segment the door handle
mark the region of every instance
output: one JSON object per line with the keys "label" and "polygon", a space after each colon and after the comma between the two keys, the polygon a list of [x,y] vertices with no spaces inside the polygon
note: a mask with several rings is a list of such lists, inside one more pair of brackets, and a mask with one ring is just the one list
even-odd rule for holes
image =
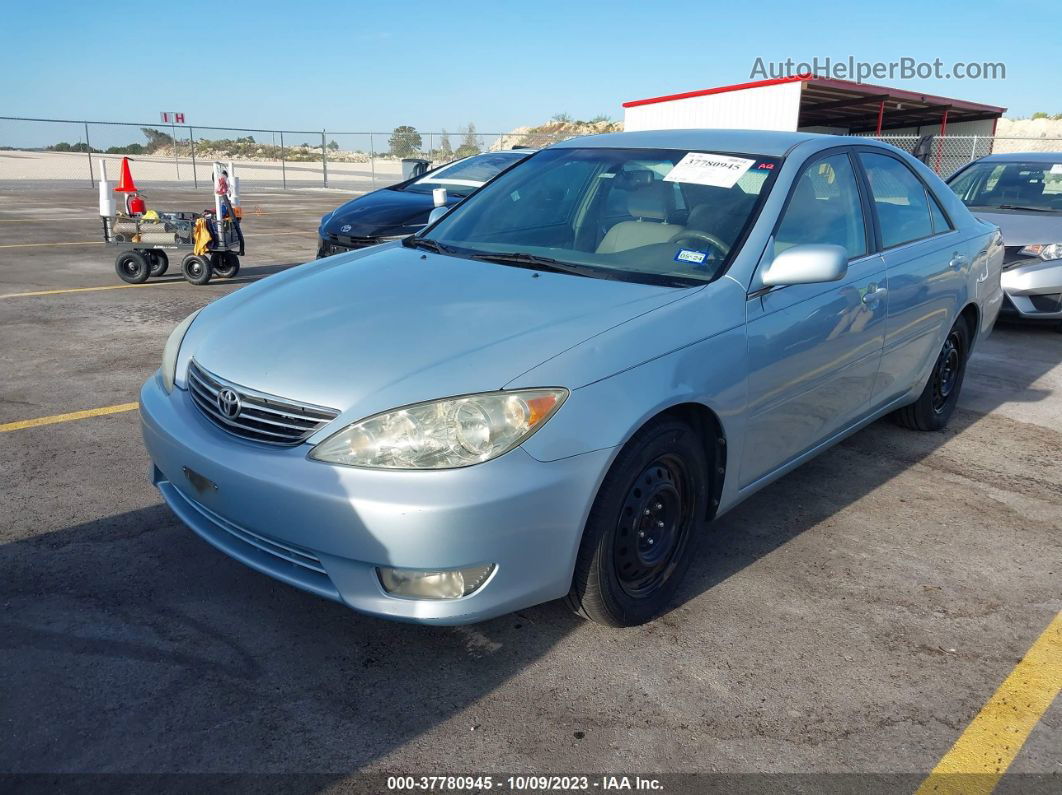
{"label": "door handle", "polygon": [[949,263],[950,267],[955,270],[960,270],[968,264],[968,259],[964,256],[960,254],[954,254]]}
{"label": "door handle", "polygon": [[887,289],[884,287],[880,287],[872,283],[862,297],[862,302],[868,306],[873,306],[887,294]]}

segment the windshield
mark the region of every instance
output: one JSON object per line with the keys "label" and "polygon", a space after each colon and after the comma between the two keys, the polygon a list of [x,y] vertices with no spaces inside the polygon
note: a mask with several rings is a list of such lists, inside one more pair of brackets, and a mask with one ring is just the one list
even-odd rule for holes
{"label": "windshield", "polygon": [[1058,163],[1046,162],[1009,162],[1003,163],[983,162],[977,163],[962,171],[949,181],[949,185],[967,207],[980,208],[1026,210],[1060,213],[1062,209],[1062,155]]}
{"label": "windshield", "polygon": [[[498,178],[447,215],[426,234],[447,253],[486,259],[501,254],[508,264],[517,264],[512,253],[579,267],[579,274],[661,283],[697,284],[717,278],[725,270],[772,182],[779,159],[755,155],[656,149],[557,148],[541,151]],[[523,266],[535,265],[525,256]]]}
{"label": "windshield", "polygon": [[526,157],[526,153],[500,152],[472,156],[441,167],[426,175],[405,187],[406,191],[425,193],[431,193],[434,188],[446,188],[448,192],[457,196],[466,196],[522,158]]}

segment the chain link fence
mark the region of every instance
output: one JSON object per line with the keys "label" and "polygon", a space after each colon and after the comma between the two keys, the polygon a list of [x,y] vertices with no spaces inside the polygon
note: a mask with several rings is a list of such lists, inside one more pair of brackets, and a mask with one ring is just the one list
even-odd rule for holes
{"label": "chain link fence", "polygon": [[[280,130],[0,117],[0,189],[93,186],[99,178],[99,159],[114,161],[108,176],[116,180],[118,159],[126,155],[136,162],[133,171],[138,187],[209,187],[213,162],[234,163],[243,190],[329,188],[362,193],[403,180],[403,159],[420,159],[432,166],[474,153],[522,146],[541,148],[564,138],[559,134],[533,130],[505,133],[481,133],[469,127],[459,131],[424,132],[411,126],[400,126],[389,132],[351,132],[320,130]],[[944,177],[968,162],[995,152],[1062,151],[1061,138],[1022,138],[991,136],[937,136],[931,141],[926,163]],[[916,147],[918,135],[876,137],[911,153]]]}
{"label": "chain link fence", "polygon": [[[991,154],[1018,152],[1062,152],[1062,138],[1025,138],[994,136],[932,136],[925,159],[926,164],[943,177],[947,177],[969,162]],[[866,135],[880,141],[891,144],[910,153],[914,151],[920,139],[917,135],[887,136]]]}
{"label": "chain link fence", "polygon": [[542,147],[563,137],[546,133],[481,133],[470,127],[458,132],[426,132],[405,125],[388,132],[358,132],[260,129],[0,117],[0,189],[94,186],[100,178],[100,159],[110,162],[108,178],[115,181],[120,157],[127,156],[134,162],[133,173],[138,187],[209,187],[214,162],[233,163],[243,190],[327,188],[363,192],[403,180],[403,159],[425,160],[430,167],[474,153],[524,146]]}

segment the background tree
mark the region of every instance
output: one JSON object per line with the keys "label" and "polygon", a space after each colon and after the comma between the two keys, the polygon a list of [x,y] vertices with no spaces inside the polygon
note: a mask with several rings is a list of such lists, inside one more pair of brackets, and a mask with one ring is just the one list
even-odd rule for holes
{"label": "background tree", "polygon": [[395,128],[388,141],[391,155],[397,158],[411,157],[421,150],[422,142],[421,135],[411,126],[403,125]]}
{"label": "background tree", "polygon": [[150,152],[154,152],[167,147],[172,147],[173,143],[173,138],[168,134],[157,129],[145,127],[141,129],[142,134],[146,137],[147,141],[146,149]]}
{"label": "background tree", "polygon": [[463,133],[462,142],[454,154],[458,158],[480,153],[481,149],[478,143],[475,125],[473,122],[469,122]]}
{"label": "background tree", "polygon": [[339,145],[333,138],[327,145],[329,150],[335,151],[339,151]]}
{"label": "background tree", "polygon": [[439,159],[444,160],[449,160],[453,158],[453,151],[449,137],[445,127],[442,131],[438,152]]}

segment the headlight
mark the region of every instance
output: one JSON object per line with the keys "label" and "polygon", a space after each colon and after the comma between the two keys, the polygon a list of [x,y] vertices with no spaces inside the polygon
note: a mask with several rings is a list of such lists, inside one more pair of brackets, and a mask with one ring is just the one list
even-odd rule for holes
{"label": "headlight", "polygon": [[1062,243],[1051,243],[1049,244],[1030,244],[1021,249],[1020,255],[1025,256],[1038,256],[1044,260],[1062,259]]}
{"label": "headlight", "polygon": [[162,358],[161,370],[163,385],[166,392],[171,393],[173,389],[175,380],[177,360],[182,341],[192,323],[201,310],[195,311],[181,322],[172,332],[165,345]]}
{"label": "headlight", "polygon": [[310,453],[311,459],[360,467],[390,469],[442,469],[463,467],[493,459],[518,446],[551,417],[567,397],[569,391],[560,387],[478,394],[417,404],[390,411],[361,420],[343,429],[319,444]]}

